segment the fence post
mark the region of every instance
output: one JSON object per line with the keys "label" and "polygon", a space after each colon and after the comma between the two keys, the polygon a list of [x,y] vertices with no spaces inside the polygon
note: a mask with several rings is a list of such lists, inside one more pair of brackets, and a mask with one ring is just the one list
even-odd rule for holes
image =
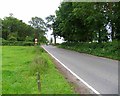
{"label": "fence post", "polygon": [[38,90],[39,92],[41,89],[41,85],[40,78],[40,74],[41,73],[37,72],[37,78]]}

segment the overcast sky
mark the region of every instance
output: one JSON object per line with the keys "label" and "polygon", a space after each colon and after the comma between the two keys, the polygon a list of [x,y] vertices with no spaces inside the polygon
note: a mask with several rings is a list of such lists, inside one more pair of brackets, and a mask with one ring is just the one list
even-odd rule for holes
{"label": "overcast sky", "polygon": [[22,20],[27,23],[28,23],[28,22],[31,18],[32,17],[36,17],[34,16],[40,17],[44,19],[46,17],[50,15],[55,14],[55,10],[59,8],[58,7],[60,4],[61,0],[0,0],[0,18],[2,18],[6,16],[9,16],[9,13],[13,13],[14,17],[15,17]]}
{"label": "overcast sky", "polygon": [[[0,0],[0,18],[4,18],[5,16],[9,16],[10,13],[13,13],[13,16],[21,20],[23,20],[23,22],[28,23],[28,21],[32,20],[31,19],[31,17],[35,17],[35,16],[43,18],[41,19],[46,19],[44,18],[50,15],[55,15],[55,12],[58,8],[62,0]],[[50,36],[51,32],[49,32],[48,36],[49,40],[51,38]],[[60,41],[59,39],[58,41]]]}

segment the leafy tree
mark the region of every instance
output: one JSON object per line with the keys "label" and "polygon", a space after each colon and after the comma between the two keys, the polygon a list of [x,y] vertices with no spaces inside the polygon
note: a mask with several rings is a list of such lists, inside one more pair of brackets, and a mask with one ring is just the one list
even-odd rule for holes
{"label": "leafy tree", "polygon": [[48,15],[50,16],[46,17],[47,23],[47,27],[51,30],[53,30],[53,33],[52,34],[54,38],[54,44],[56,44],[56,36],[55,23],[56,25],[55,20],[55,15]]}
{"label": "leafy tree", "polygon": [[61,33],[56,32],[60,35],[58,36],[60,36],[64,38],[65,40],[69,41],[73,41],[73,36],[75,35],[72,34],[74,29],[73,30],[72,20],[71,22],[72,18],[72,14],[71,16],[72,10],[72,3],[70,2],[68,3],[64,2],[61,4],[61,8],[60,6],[58,11],[56,11],[56,17],[57,15],[56,21],[58,22],[56,22],[58,27],[58,31]]}
{"label": "leafy tree", "polygon": [[46,31],[46,25],[43,19],[38,17],[32,17],[31,21],[29,21],[30,25],[36,29],[38,29]]}
{"label": "leafy tree", "polygon": [[109,35],[107,31],[106,26],[108,26],[109,23],[111,25],[109,25],[112,30],[111,35],[112,39],[117,38],[120,36],[119,31],[119,27],[118,29],[119,23],[117,22],[120,15],[118,14],[120,13],[118,9],[119,9],[120,4],[119,3],[115,3],[111,2],[110,3],[106,2],[91,2],[87,3],[69,2],[63,2],[59,8],[60,9],[56,11],[56,19],[54,28],[56,31],[56,35],[63,37],[66,41],[71,42],[88,42],[97,41],[100,43],[109,41],[108,40],[108,35]]}
{"label": "leafy tree", "polygon": [[114,14],[116,18],[115,19],[115,25],[116,29],[115,27],[116,33],[115,38],[118,40],[120,40],[120,27],[119,29],[120,25],[120,18],[119,20],[120,16],[120,9],[119,11],[120,7],[120,2],[116,3],[116,6],[114,6],[114,9],[115,13]]}
{"label": "leafy tree", "polygon": [[41,37],[45,35],[45,31],[47,31],[46,26],[46,24],[42,18],[36,17],[32,17],[31,21],[29,21],[30,25],[35,29],[34,33],[34,37],[39,39],[37,40],[40,40],[40,38],[43,38]]}
{"label": "leafy tree", "polygon": [[12,14],[11,13],[9,17],[5,17],[2,21],[2,38],[6,40],[13,41],[34,41],[35,36],[38,36],[39,41],[42,42],[46,42],[46,38],[44,36],[46,29],[46,25],[44,21],[40,18],[36,17],[31,19],[33,20],[31,21],[30,22],[31,25],[28,25],[21,20],[18,19],[12,16],[14,15]]}
{"label": "leafy tree", "polygon": [[[10,16],[9,17],[5,17],[2,21],[2,38],[6,39],[4,40],[9,40],[9,39],[11,36],[17,38],[18,41],[24,41],[26,37],[26,36],[30,36],[33,37],[33,31],[34,29],[30,26],[26,24],[23,22],[21,21],[23,20],[18,20],[17,18]],[[17,35],[12,35],[15,34]]]}

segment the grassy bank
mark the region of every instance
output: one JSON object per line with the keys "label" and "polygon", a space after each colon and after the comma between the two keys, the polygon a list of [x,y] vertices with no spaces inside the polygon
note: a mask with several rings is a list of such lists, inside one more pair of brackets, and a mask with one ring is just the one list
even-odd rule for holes
{"label": "grassy bank", "polygon": [[[2,68],[2,93],[5,94],[43,94],[70,94],[74,93],[72,86],[70,85],[58,71],[53,63],[51,59],[46,52],[42,49],[38,47],[36,48],[32,46],[31,47],[13,46],[3,46],[2,49],[2,63],[3,61]],[[36,72],[39,71],[41,76],[40,75],[41,87],[41,91],[39,92],[37,87]]]}
{"label": "grassy bank", "polygon": [[72,50],[79,52],[91,54],[97,56],[105,57],[117,60],[120,60],[120,55],[119,57],[120,49],[120,44],[119,46],[118,41],[112,41],[114,42],[100,43],[102,44],[96,43],[63,43],[60,45],[58,45],[58,47],[67,49]]}

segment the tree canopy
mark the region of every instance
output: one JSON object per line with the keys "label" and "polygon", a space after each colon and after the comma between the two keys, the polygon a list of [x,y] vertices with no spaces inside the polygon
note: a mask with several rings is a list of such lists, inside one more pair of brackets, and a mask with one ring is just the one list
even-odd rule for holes
{"label": "tree canopy", "polygon": [[[86,2],[88,3],[82,2],[62,2],[62,3],[59,8],[56,12],[56,17],[53,28],[54,28],[54,33],[56,33],[56,35],[63,37],[66,41],[71,42],[89,42],[98,41],[99,43],[103,42],[107,42],[109,39],[110,37],[110,35],[112,40],[120,38],[119,28],[119,24],[118,19],[120,16],[120,10],[119,12],[120,4],[117,2]],[[111,32],[108,32],[107,28],[106,28],[108,25],[111,30]]]}
{"label": "tree canopy", "polygon": [[2,38],[9,41],[14,41],[12,40],[17,41],[34,41],[34,38],[38,38],[40,42],[45,42],[47,40],[45,36],[44,36],[46,29],[44,20],[40,19],[42,18],[36,17],[32,17],[31,21],[29,21],[30,25],[29,25],[25,23],[21,20],[17,19],[18,18],[13,17],[13,15],[8,16],[10,17],[5,17],[2,21]]}

